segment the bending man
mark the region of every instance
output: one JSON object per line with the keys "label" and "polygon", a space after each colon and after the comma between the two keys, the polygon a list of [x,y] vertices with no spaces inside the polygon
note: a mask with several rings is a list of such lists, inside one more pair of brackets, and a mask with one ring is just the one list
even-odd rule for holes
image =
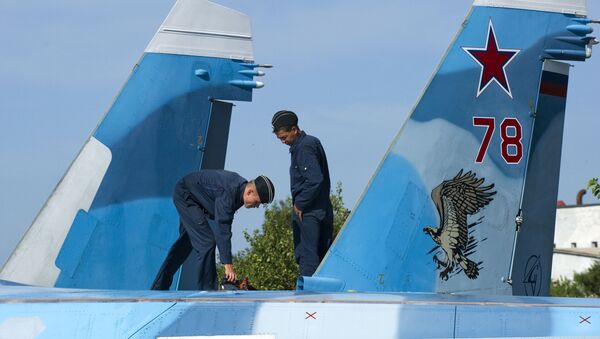
{"label": "bending man", "polygon": [[[199,267],[198,282],[198,290],[216,290],[218,286],[215,259],[215,247],[219,249],[220,259],[225,268],[225,277],[230,281],[235,281],[237,277],[232,264],[231,243],[231,227],[234,214],[242,205],[248,208],[256,208],[262,203],[272,203],[274,196],[274,187],[271,181],[265,176],[259,176],[254,180],[248,181],[236,173],[223,170],[202,170],[187,175],[176,184],[173,200],[180,218],[180,235],[170,249],[152,285],[152,290],[168,290],[172,284],[173,276],[189,255],[193,248],[196,253]],[[215,220],[214,227],[208,223],[208,219]]]}

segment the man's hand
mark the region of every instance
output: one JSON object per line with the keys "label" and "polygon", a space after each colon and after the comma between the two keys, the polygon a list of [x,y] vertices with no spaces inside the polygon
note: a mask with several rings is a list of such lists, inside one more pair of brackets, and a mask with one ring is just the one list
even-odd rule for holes
{"label": "man's hand", "polygon": [[237,279],[237,277],[232,264],[226,264],[224,265],[225,271],[225,278],[230,282],[235,282]]}
{"label": "man's hand", "polygon": [[302,213],[303,213],[295,204],[293,208],[294,209],[294,213],[299,217],[300,221],[302,221]]}

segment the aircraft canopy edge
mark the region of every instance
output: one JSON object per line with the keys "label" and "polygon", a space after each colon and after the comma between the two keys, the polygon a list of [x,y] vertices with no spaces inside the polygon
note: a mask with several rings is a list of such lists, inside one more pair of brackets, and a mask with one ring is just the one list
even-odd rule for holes
{"label": "aircraft canopy edge", "polygon": [[502,7],[533,10],[579,15],[577,16],[587,16],[586,0],[475,0],[473,5],[476,6]]}

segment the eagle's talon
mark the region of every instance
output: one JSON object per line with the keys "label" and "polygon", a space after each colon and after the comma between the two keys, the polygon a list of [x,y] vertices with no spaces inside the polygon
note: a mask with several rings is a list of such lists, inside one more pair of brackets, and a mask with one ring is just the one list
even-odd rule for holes
{"label": "eagle's talon", "polygon": [[440,277],[443,281],[447,281],[448,279],[448,273],[445,271],[444,271],[440,273]]}
{"label": "eagle's talon", "polygon": [[442,261],[437,258],[437,256],[433,256],[432,261],[433,259],[433,261],[436,265],[436,269],[441,269],[442,267],[446,267],[446,266]]}

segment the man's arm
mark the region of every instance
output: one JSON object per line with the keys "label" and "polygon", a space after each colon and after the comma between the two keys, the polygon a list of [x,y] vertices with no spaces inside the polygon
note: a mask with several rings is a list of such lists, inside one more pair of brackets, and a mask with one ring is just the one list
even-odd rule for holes
{"label": "man's arm", "polygon": [[233,220],[233,216],[234,212],[231,207],[231,199],[225,192],[215,200],[215,219],[216,225],[215,234],[215,238],[220,257],[220,261],[224,264],[232,264],[231,243],[231,238],[232,236],[231,227]]}
{"label": "man's arm", "polygon": [[296,159],[298,167],[298,169],[305,180],[298,195],[294,198],[294,207],[301,211],[302,211],[312,203],[317,196],[324,178],[318,157],[316,147],[310,145],[306,145],[299,149]]}
{"label": "man's arm", "polygon": [[215,231],[215,238],[219,252],[221,262],[224,266],[225,270],[225,277],[228,281],[232,282],[236,280],[236,274],[232,264],[231,241],[232,234],[231,227],[235,211],[232,206],[232,199],[225,191],[221,196],[216,199],[215,204],[215,221],[217,225],[217,229]]}

